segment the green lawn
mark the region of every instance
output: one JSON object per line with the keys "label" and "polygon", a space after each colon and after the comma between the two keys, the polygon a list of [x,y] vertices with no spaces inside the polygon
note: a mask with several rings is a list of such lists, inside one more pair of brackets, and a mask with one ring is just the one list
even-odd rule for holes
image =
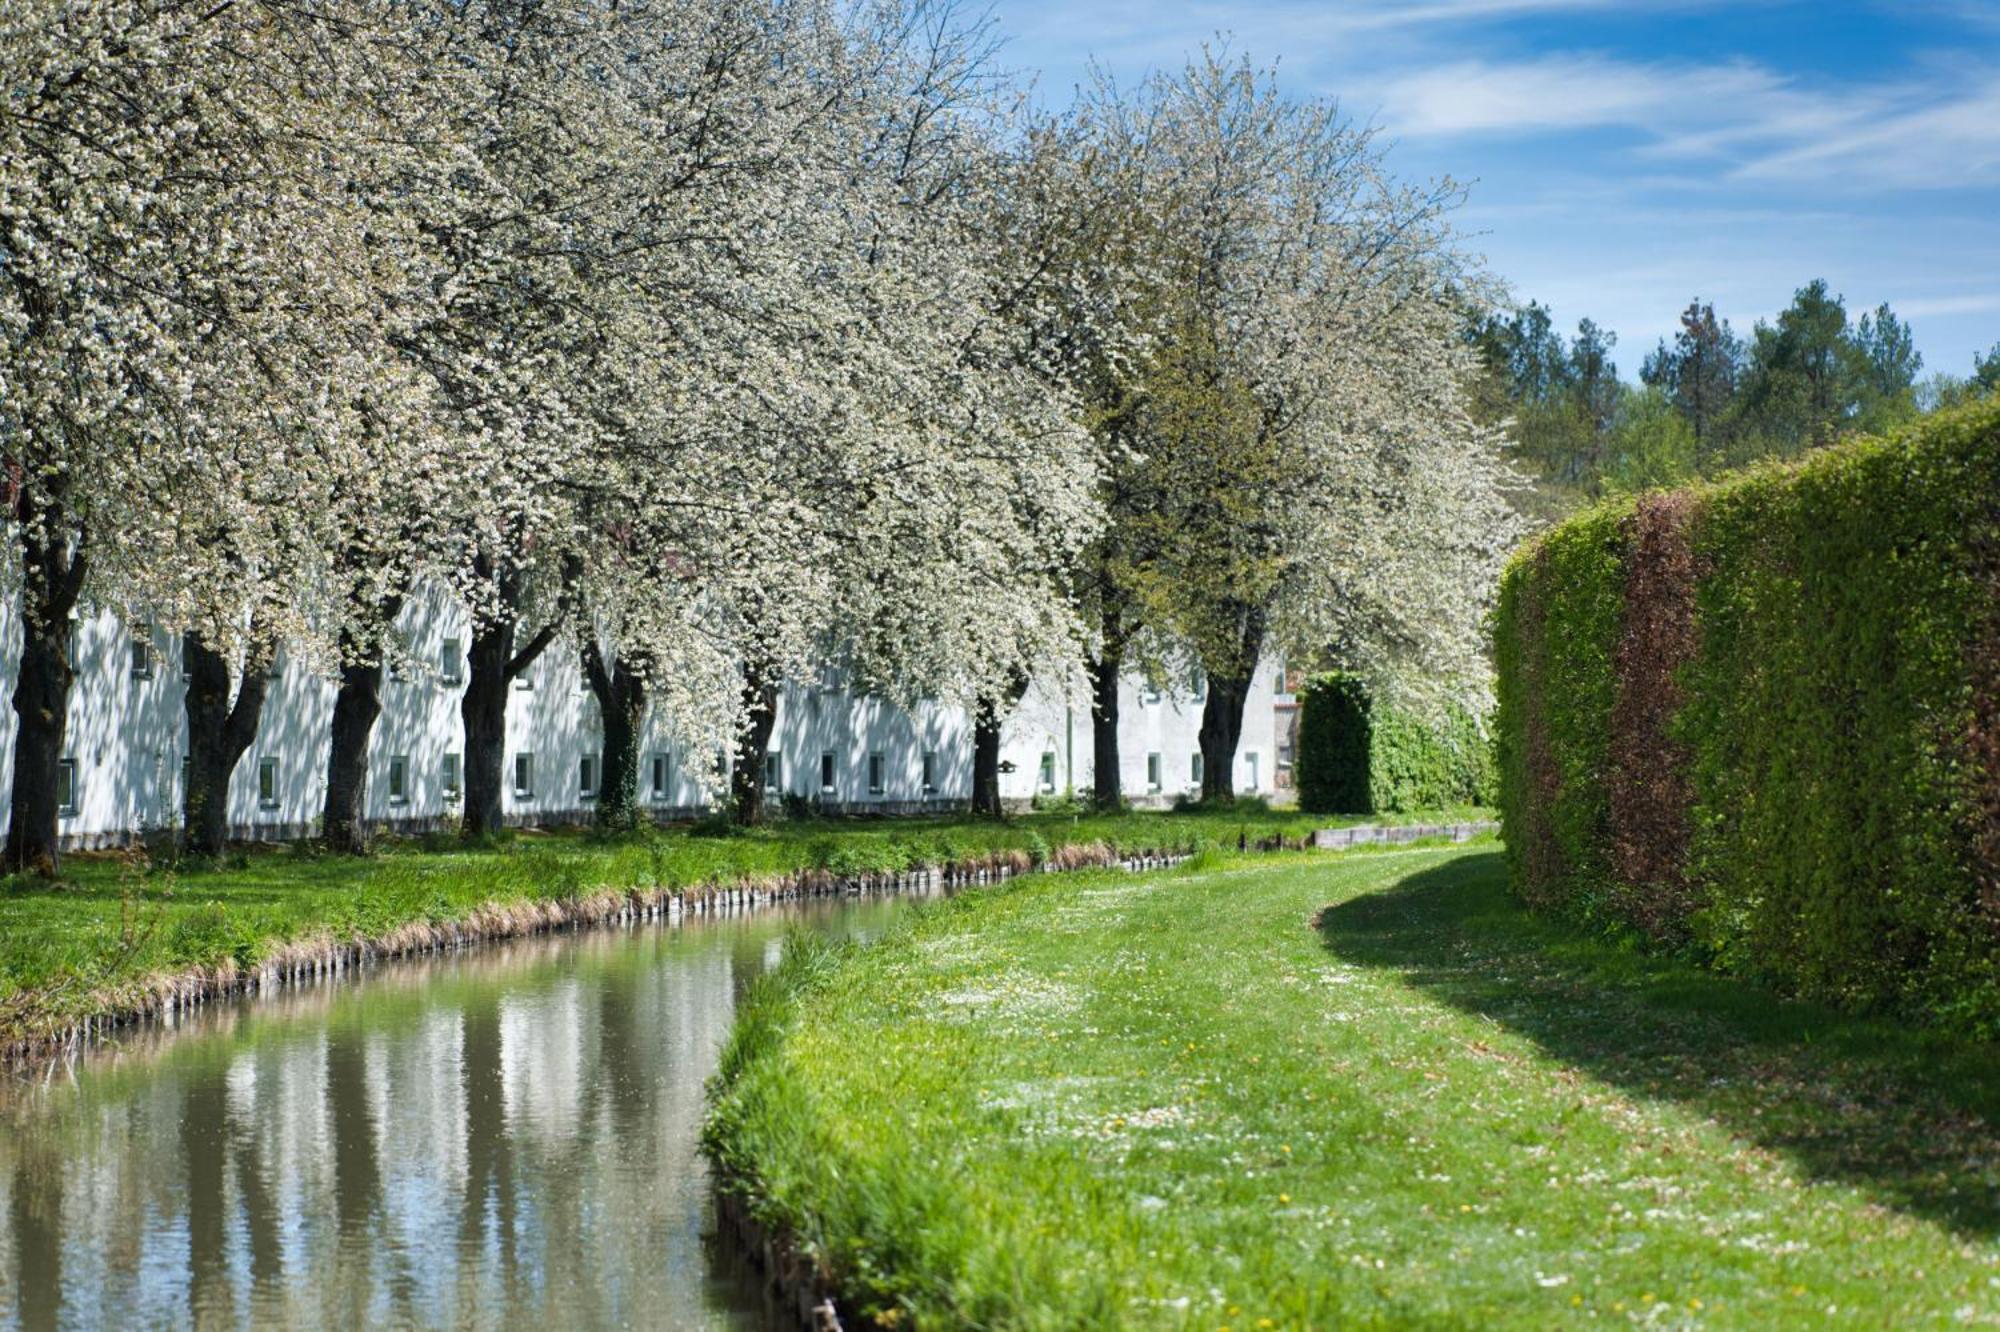
{"label": "green lawn", "polygon": [[521,835],[498,847],[460,848],[449,838],[389,842],[371,858],[329,857],[278,845],[249,849],[220,867],[198,870],[154,866],[128,855],[70,856],[56,884],[30,877],[0,880],[0,1044],[59,1029],[81,1017],[124,1006],[151,978],[193,967],[252,965],[288,944],[317,939],[378,938],[411,921],[459,921],[480,906],[573,898],[603,890],[729,883],[817,867],[853,875],[952,863],[995,850],[1023,849],[1037,856],[1063,843],[1100,842],[1126,850],[1181,850],[1283,832],[1289,838],[1338,820],[1265,811],[1254,804],[1239,811],[1107,816],[1036,814],[1000,823],[961,818],[781,822],[748,834],[711,826],[682,827],[608,839],[578,833]]}
{"label": "green lawn", "polygon": [[1149,1327],[1544,1326],[1607,1321],[1663,1326],[1930,1326],[2000,1322],[2000,1052],[1833,1014],[1536,922],[1513,905],[1491,846],[1261,860],[1212,855],[1176,872],[1033,879],[922,909],[874,946],[840,950],[803,941],[745,1011],[714,1089],[709,1151],[883,1323],[1000,1328]]}

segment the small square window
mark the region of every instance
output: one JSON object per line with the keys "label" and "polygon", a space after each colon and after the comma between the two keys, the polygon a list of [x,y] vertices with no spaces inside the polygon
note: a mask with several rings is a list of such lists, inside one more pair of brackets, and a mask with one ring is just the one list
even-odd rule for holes
{"label": "small square window", "polygon": [[77,764],[75,758],[64,758],[59,761],[57,770],[56,793],[59,815],[65,817],[75,816],[78,808]]}
{"label": "small square window", "polygon": [[1147,705],[1155,705],[1161,703],[1163,699],[1162,689],[1149,682],[1140,689],[1140,701]]}
{"label": "small square window", "polygon": [[81,660],[81,641],[80,622],[72,617],[68,623],[66,647],[68,663],[73,671],[79,668]]}
{"label": "small square window", "polygon": [[581,756],[579,764],[579,781],[580,797],[585,800],[594,799],[598,793],[599,760],[596,754],[586,754]]}
{"label": "small square window", "polygon": [[836,755],[830,751],[824,751],[820,758],[820,786],[822,793],[830,794],[836,791],[835,768]]}
{"label": "small square window", "polygon": [[879,795],[885,791],[886,764],[884,755],[880,753],[870,753],[868,760],[868,789],[870,794]]}
{"label": "small square window", "polygon": [[445,638],[440,649],[439,668],[441,682],[447,685],[457,685],[463,683],[463,651],[461,639],[456,638]]}
{"label": "small square window", "polygon": [[133,625],[131,632],[130,659],[131,677],[136,680],[151,679],[153,674],[153,648],[151,640],[151,624],[143,622]]}
{"label": "small square window", "polygon": [[664,753],[656,753],[651,756],[650,770],[651,774],[650,786],[652,799],[656,802],[664,802],[668,794],[669,777],[670,769],[668,756]]}
{"label": "small square window", "polygon": [[274,648],[267,666],[267,678],[271,681],[282,680],[283,668],[279,650]]}
{"label": "small square window", "polygon": [[1190,772],[1190,781],[1193,786],[1198,787],[1202,784],[1204,775],[1204,766],[1203,755],[1197,751],[1191,755]]}
{"label": "small square window", "polygon": [[275,808],[278,803],[278,763],[276,757],[263,757],[259,760],[257,772],[257,785],[259,805],[263,808]]}
{"label": "small square window", "polygon": [[782,789],[782,764],[781,755],[775,752],[766,754],[764,780],[767,793],[777,792]]}
{"label": "small square window", "polygon": [[185,632],[181,637],[180,644],[181,677],[184,683],[192,682],[194,653],[192,645],[195,636]]}
{"label": "small square window", "polygon": [[528,751],[515,755],[513,793],[517,799],[532,799],[534,794],[534,771],[533,754]]}
{"label": "small square window", "polygon": [[515,677],[514,686],[516,690],[526,692],[535,689],[535,663],[530,663]]}
{"label": "small square window", "polygon": [[927,794],[935,792],[937,772],[936,757],[936,751],[924,751],[922,758],[922,791]]}
{"label": "small square window", "polygon": [[388,799],[391,804],[403,804],[408,802],[408,756],[398,755],[390,758],[388,773]]}
{"label": "small square window", "polygon": [[1157,792],[1162,789],[1162,756],[1156,752],[1147,754],[1147,763],[1146,767],[1148,787],[1150,791]]}
{"label": "small square window", "polygon": [[446,753],[441,759],[441,783],[443,796],[447,800],[454,800],[462,796],[462,765],[461,756],[456,753]]}
{"label": "small square window", "polygon": [[1056,753],[1052,750],[1044,752],[1040,759],[1039,778],[1039,785],[1042,793],[1051,793],[1055,792],[1056,770]]}

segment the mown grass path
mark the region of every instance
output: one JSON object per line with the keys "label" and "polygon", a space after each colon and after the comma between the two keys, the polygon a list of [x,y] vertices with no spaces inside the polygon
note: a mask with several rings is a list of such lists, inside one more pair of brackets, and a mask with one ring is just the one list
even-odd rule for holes
{"label": "mown grass path", "polygon": [[[782,820],[751,831],[708,823],[604,837],[580,831],[511,834],[493,845],[462,845],[449,836],[386,841],[378,854],[364,857],[318,855],[310,844],[246,847],[210,866],[151,864],[138,852],[70,856],[58,882],[25,875],[0,881],[0,1044],[58,1033],[82,1018],[143,1008],[146,998],[191,971],[253,968],[277,956],[392,935],[404,926],[462,923],[480,911],[574,902],[604,893],[770,885],[790,875],[819,871],[839,881],[1005,858],[1037,861],[1068,846],[1120,853],[1181,852],[1281,836],[1294,841],[1335,820],[1247,805],[1229,809],[1096,815],[1030,814],[1002,822],[953,816],[870,819]],[[1404,817],[1478,818],[1477,810]]]}
{"label": "mown grass path", "polygon": [[788,1227],[838,1274],[861,1311],[892,1325],[1014,1327],[1546,1326],[1604,1320],[1658,1326],[1947,1326],[2000,1324],[2000,1062],[1993,1048],[1963,1046],[1776,1000],[1753,988],[1584,940],[1524,916],[1507,895],[1499,857],[1489,848],[1316,856],[1278,863],[1211,857],[1174,873],[1040,878],[930,908],[876,946],[834,954],[807,948],[747,1009],[718,1084],[710,1151],[761,1192],[764,1219]]}

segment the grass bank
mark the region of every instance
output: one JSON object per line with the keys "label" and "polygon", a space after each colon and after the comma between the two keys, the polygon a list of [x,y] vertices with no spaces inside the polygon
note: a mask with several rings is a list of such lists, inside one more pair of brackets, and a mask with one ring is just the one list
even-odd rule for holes
{"label": "grass bank", "polygon": [[960,818],[780,822],[752,832],[698,824],[605,839],[582,833],[521,833],[491,847],[465,847],[448,838],[391,841],[366,858],[318,856],[309,845],[250,847],[208,868],[154,865],[135,855],[72,855],[56,883],[28,877],[0,881],[0,1048],[47,1041],[94,1017],[148,1011],[172,996],[223,989],[264,968],[327,958],[340,948],[514,932],[613,912],[624,894],[672,895],[734,885],[769,887],[813,872],[844,879],[980,862],[996,857],[1040,859],[1070,848],[1090,853],[1179,852],[1244,838],[1298,837],[1329,820],[1246,807],[1238,811],[1104,816],[1036,814],[1001,823]]}
{"label": "grass bank", "polygon": [[746,1007],[715,1084],[707,1147],[765,1228],[789,1234],[849,1298],[849,1313],[890,1326],[1286,1328],[1384,1325],[1541,1327],[1602,1320],[1699,1327],[1995,1325],[2000,1314],[2000,1051],[1838,1015],[1532,919],[1509,897],[1499,854],[1480,847],[1255,860],[1211,855],[1175,872],[1038,878],[922,908],[872,947],[801,947]]}

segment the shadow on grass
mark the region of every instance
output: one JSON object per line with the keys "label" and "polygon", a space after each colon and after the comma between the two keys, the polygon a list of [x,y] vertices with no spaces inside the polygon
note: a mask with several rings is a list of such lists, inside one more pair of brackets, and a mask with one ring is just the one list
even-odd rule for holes
{"label": "shadow on grass", "polygon": [[1714,1120],[1742,1141],[1784,1155],[1812,1178],[1859,1186],[1882,1203],[1990,1240],[2000,1227],[2000,1048],[1782,1000],[1755,985],[1714,976],[1683,962],[1623,950],[1614,944],[1530,915],[1511,898],[1498,853],[1465,858],[1323,911],[1319,926],[1326,945],[1348,962],[1395,970],[1414,987],[1530,1038],[1555,1058],[1628,1094],[1675,1101]]}

